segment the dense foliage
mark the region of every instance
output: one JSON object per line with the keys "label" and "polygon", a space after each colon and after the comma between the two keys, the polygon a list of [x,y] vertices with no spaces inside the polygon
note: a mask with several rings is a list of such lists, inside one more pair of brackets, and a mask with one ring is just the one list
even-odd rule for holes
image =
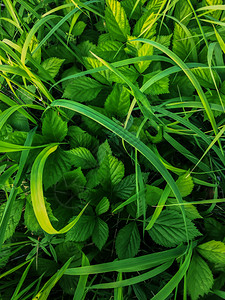
{"label": "dense foliage", "polygon": [[0,299],[48,299],[136,299],[140,300],[189,299],[225,299],[225,223],[224,219],[225,163],[224,151],[225,64],[225,7],[222,0],[105,0],[75,1],[2,0],[0,8],[0,192],[0,262],[1,270]]}

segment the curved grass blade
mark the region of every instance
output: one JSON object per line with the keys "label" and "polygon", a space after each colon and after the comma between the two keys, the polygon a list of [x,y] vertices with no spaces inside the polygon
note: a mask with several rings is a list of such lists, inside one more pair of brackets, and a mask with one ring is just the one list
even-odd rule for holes
{"label": "curved grass blade", "polygon": [[61,234],[66,232],[72,228],[75,225],[86,208],[88,204],[86,205],[74,220],[59,231],[54,228],[51,223],[49,219],[47,211],[43,194],[42,177],[43,179],[43,171],[46,160],[50,154],[54,152],[57,149],[58,145],[51,145],[42,150],[42,152],[38,155],[33,164],[31,172],[30,189],[31,187],[31,198],[34,211],[36,218],[40,225],[43,230],[50,234]]}
{"label": "curved grass blade", "polygon": [[[85,290],[87,282],[88,276],[89,275],[81,275],[79,279],[73,299],[74,300],[83,300],[85,295]],[[82,266],[89,266],[90,264],[88,259],[86,255],[83,252],[82,257]]]}
{"label": "curved grass blade", "polygon": [[127,279],[114,282],[99,284],[94,285],[89,288],[91,289],[103,289],[118,288],[133,285],[144,281],[154,277],[160,274],[166,270],[172,265],[173,261],[174,260],[169,260],[169,261],[156,268],[138,276],[137,276]]}
{"label": "curved grass blade", "polygon": [[96,274],[108,272],[115,272],[113,271],[122,272],[133,272],[142,271],[162,264],[178,257],[183,256],[186,251],[187,247],[183,245],[172,249],[160,252],[144,255],[139,257],[120,260],[115,261],[107,263],[100,264],[83,267],[78,267],[69,269],[64,273],[67,275],[83,275]]}
{"label": "curved grass blade", "polygon": [[14,165],[10,167],[5,171],[3,172],[5,173],[1,174],[0,181],[0,190],[4,184],[13,174],[14,173],[18,170],[18,165],[16,165],[18,164]]}

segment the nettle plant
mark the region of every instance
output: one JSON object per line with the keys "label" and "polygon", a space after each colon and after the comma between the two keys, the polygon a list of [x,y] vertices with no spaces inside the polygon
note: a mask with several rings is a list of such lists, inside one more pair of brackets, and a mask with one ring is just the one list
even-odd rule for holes
{"label": "nettle plant", "polygon": [[0,264],[2,268],[0,294],[0,299],[88,299],[187,299],[212,298],[224,299],[225,257],[224,191],[225,187],[224,124],[225,85],[224,58],[225,49],[224,36],[225,7],[222,0],[137,0],[45,1],[2,0],[1,4],[0,51],[0,151],[0,201]]}

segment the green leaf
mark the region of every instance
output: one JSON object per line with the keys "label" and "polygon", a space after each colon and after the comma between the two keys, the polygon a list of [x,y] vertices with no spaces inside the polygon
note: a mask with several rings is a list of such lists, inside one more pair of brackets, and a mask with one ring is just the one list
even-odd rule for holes
{"label": "green leaf", "polygon": [[65,172],[69,171],[71,164],[70,160],[66,152],[59,148],[52,154],[51,155],[46,162],[45,167],[44,165],[43,181],[45,190],[57,183],[63,176]]}
{"label": "green leaf", "polygon": [[[56,57],[52,57],[47,59],[41,64],[41,65],[49,75],[53,78],[58,74],[60,68],[64,61],[64,59],[60,59]],[[48,80],[49,79],[44,73],[40,72],[39,71],[39,75]]]}
{"label": "green leaf", "polygon": [[112,155],[112,152],[109,144],[107,140],[105,140],[105,142],[100,145],[98,149],[97,156],[97,158],[100,165],[104,159],[108,154]]}
{"label": "green leaf", "polygon": [[27,201],[24,215],[24,224],[28,230],[37,234],[43,233],[43,231],[40,226],[38,222],[34,213],[34,211],[31,203],[28,202],[30,201]]}
{"label": "green leaf", "polygon": [[68,190],[72,190],[75,195],[76,195],[80,192],[83,191],[85,185],[87,181],[82,171],[81,172],[81,168],[78,168],[74,170],[69,172],[64,173],[62,179],[58,185],[57,184],[57,189],[60,190],[60,188]]}
{"label": "green leaf", "polygon": [[192,258],[190,266],[187,275],[187,287],[188,293],[191,297],[192,300],[196,300],[200,298],[198,297],[209,293],[210,289],[212,288],[213,282],[213,276],[211,271],[209,267],[205,261],[199,256],[196,253]]}
{"label": "green leaf", "polygon": [[87,149],[91,148],[91,145],[93,141],[93,139],[91,135],[77,126],[70,126],[68,131],[68,135],[70,138],[70,144],[72,148],[80,147],[89,148]]}
{"label": "green leaf", "polygon": [[[222,5],[224,4],[223,0],[205,0],[206,4],[206,6]],[[219,20],[220,16],[222,12],[220,9],[215,9],[217,10],[210,11],[210,15],[214,18]]]}
{"label": "green leaf", "polygon": [[[163,246],[168,247],[174,247],[187,240],[186,232],[184,222],[182,216],[178,213],[174,211],[163,210],[160,215],[155,222],[154,225],[148,232],[151,237],[154,241],[156,243]],[[186,222],[188,232],[188,236],[190,240],[194,239],[196,237],[202,235],[196,228],[194,224],[187,217]]]}
{"label": "green leaf", "polygon": [[131,175],[126,176],[123,180],[113,187],[113,191],[114,195],[124,200],[128,199],[129,198],[131,194],[134,190],[136,186],[136,181],[135,174],[131,174]]}
{"label": "green leaf", "polygon": [[126,13],[130,20],[131,16],[132,18],[137,20],[138,19],[141,17],[142,10],[142,4],[140,0],[139,1],[135,0],[123,0],[121,3]]}
{"label": "green leaf", "polygon": [[156,32],[156,25],[157,27],[156,20],[156,15],[150,10],[143,14],[140,19],[136,22],[132,35],[134,36],[151,39],[155,34]]}
{"label": "green leaf", "polygon": [[[145,91],[146,94],[155,95],[159,95],[167,93],[169,93],[169,78],[168,76],[161,79],[160,79],[155,82],[148,88]],[[157,71],[144,75],[143,84],[145,84],[148,80],[152,78],[161,72],[162,71]]]}
{"label": "green leaf", "polygon": [[77,167],[81,167],[81,169],[86,169],[93,168],[97,166],[97,163],[95,159],[89,150],[83,147],[80,147],[67,151],[68,156],[72,165],[73,166]]}
{"label": "green leaf", "polygon": [[[179,175],[178,181],[177,179],[176,183],[178,187],[182,197],[185,197],[191,194],[194,187],[194,185],[193,180],[191,176],[186,176],[189,174],[185,174],[180,176]],[[172,197],[174,196],[172,192],[171,192],[169,196]]]}
{"label": "green leaf", "polygon": [[78,266],[79,264],[80,266],[81,256],[81,251],[79,248],[79,244],[75,243],[76,242],[66,241],[68,242],[63,242],[59,244],[55,247],[55,252],[56,250],[57,257],[60,262],[64,263],[71,257],[73,257],[73,262],[76,262]]}
{"label": "green leaf", "polygon": [[146,202],[149,206],[156,206],[158,203],[162,195],[163,191],[163,190],[159,188],[154,186],[146,185],[146,192],[145,196]]}
{"label": "green leaf", "polygon": [[89,77],[80,77],[73,79],[66,87],[63,96],[63,97],[79,102],[83,102],[90,101],[96,98],[99,93],[103,87],[100,83],[93,79]]}
{"label": "green leaf", "polygon": [[87,25],[86,23],[82,21],[78,21],[75,25],[72,32],[74,36],[80,36],[83,32],[85,28]]}
{"label": "green leaf", "polygon": [[[118,70],[119,71],[128,79],[133,83],[135,83],[139,75],[135,68],[132,66],[122,66],[124,67],[119,67]],[[122,79],[114,73],[111,73],[109,79],[112,81],[118,83],[124,84],[124,80]]]}
{"label": "green leaf", "polygon": [[104,106],[106,111],[107,112],[113,116],[124,117],[127,115],[130,105],[130,94],[125,86],[119,84],[115,84],[113,89],[109,96],[107,98]]}
{"label": "green leaf", "polygon": [[108,238],[109,234],[109,229],[107,223],[102,220],[101,218],[97,218],[96,221],[96,223],[93,232],[92,236],[92,240],[98,248],[100,251],[102,248],[105,244]]}
{"label": "green leaf", "polygon": [[97,55],[101,57],[103,59],[109,62],[112,62],[120,60],[126,58],[126,55],[123,49],[123,43],[116,41],[112,40],[114,41],[106,41],[99,44],[98,45],[97,49],[92,51],[93,52]]}
{"label": "green leaf", "polygon": [[[148,44],[144,44],[140,47],[142,48],[139,48],[137,52],[138,56],[138,57],[147,56],[153,55],[153,53],[154,49],[152,45]],[[138,64],[136,66],[137,70],[141,73],[143,73],[149,66],[151,62],[152,61],[140,61],[142,62],[138,62]]]}
{"label": "green leaf", "polygon": [[67,122],[63,121],[61,117],[59,116],[57,111],[52,110],[48,109],[44,115],[42,126],[42,133],[45,138],[50,142],[62,142],[67,134],[68,129],[67,126]]}
{"label": "green leaf", "polygon": [[[8,239],[12,237],[20,220],[23,208],[23,205],[25,203],[21,200],[17,200],[19,201],[15,201],[13,205],[11,210],[10,215],[5,232],[3,242]],[[6,205],[6,203],[2,203],[0,207],[0,222],[2,219],[3,213],[5,209]],[[0,233],[3,234],[3,233],[4,232]]]}
{"label": "green leaf", "polygon": [[212,240],[212,241],[207,242],[198,246],[197,249],[200,254],[206,259],[210,262],[217,264],[221,264],[224,265],[225,263],[225,245],[223,242],[219,241]]}
{"label": "green leaf", "polygon": [[108,211],[110,205],[109,200],[105,197],[97,204],[99,205],[97,205],[95,210],[97,215],[100,215]]}
{"label": "green leaf", "polygon": [[[81,242],[85,241],[92,235],[96,222],[96,218],[97,217],[93,216],[82,215],[78,221],[74,226],[74,227],[69,230],[66,235],[66,241],[70,241]],[[69,221],[71,222],[74,218],[73,218]]]}
{"label": "green leaf", "polygon": [[187,25],[189,22],[192,16],[192,12],[193,14],[191,7],[188,2],[187,0],[181,0],[177,2],[176,5],[174,16],[176,19],[182,22],[182,24]]}
{"label": "green leaf", "polygon": [[207,88],[215,89],[215,85],[212,77],[211,72],[213,72],[213,75],[217,86],[219,86],[220,82],[220,79],[216,71],[214,70],[205,69],[201,68],[195,68],[191,69],[191,70],[193,74],[194,74],[196,78],[199,82],[202,87]]}
{"label": "green leaf", "polygon": [[[96,73],[92,73],[92,76],[97,80],[103,84],[108,85],[110,84],[109,81],[111,71],[109,70],[103,70],[105,71],[100,71]],[[83,58],[85,67],[89,70],[91,69],[95,69],[103,66],[103,63],[94,57],[85,57]]]}
{"label": "green leaf", "polygon": [[121,181],[124,176],[124,172],[125,172],[123,163],[113,156],[111,155],[107,155],[102,162],[98,171],[98,179],[101,184],[104,188],[110,187],[117,184]]}
{"label": "green leaf", "polygon": [[105,16],[106,26],[112,38],[122,42],[126,41],[127,37],[130,33],[130,27],[124,8],[122,7],[120,2],[115,0],[107,0],[106,2],[107,6],[105,12]]}
{"label": "green leaf", "polygon": [[115,244],[116,250],[117,256],[118,254],[119,259],[130,258],[134,257],[138,252],[140,245],[140,235],[138,229],[138,228],[135,222],[131,222],[120,230],[116,238],[116,242]]}
{"label": "green leaf", "polygon": [[[184,201],[185,205],[183,205],[185,211],[186,217],[192,220],[199,218],[203,218],[202,217],[199,213],[196,207],[192,204],[188,204],[188,202],[183,200],[183,203]],[[166,204],[168,205],[172,204],[174,206],[168,206],[169,211],[170,210],[174,210],[178,212],[180,212],[180,208],[178,204],[177,206],[177,200],[174,198],[168,198]]]}

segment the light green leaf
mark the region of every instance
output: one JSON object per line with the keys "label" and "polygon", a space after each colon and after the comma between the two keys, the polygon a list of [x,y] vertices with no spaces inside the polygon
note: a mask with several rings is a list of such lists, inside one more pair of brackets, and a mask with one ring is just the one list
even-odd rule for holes
{"label": "light green leaf", "polygon": [[[207,88],[215,89],[215,85],[209,69],[198,68],[195,68],[191,69],[191,70],[193,74],[194,74],[196,78],[199,82],[202,87]],[[221,85],[220,84],[220,79],[216,71],[215,70],[211,70],[213,73],[214,78],[217,86]]]}
{"label": "light green leaf", "polygon": [[[148,44],[144,44],[140,47],[142,48],[139,48],[137,52],[138,56],[139,57],[153,55],[153,53],[154,49],[152,45]],[[136,66],[137,70],[141,73],[143,73],[149,66],[151,62],[152,61],[143,61],[139,62]]]}
{"label": "light green leaf", "polygon": [[[128,79],[133,83],[135,83],[139,75],[135,68],[132,66],[122,66],[124,67],[119,67],[118,70],[119,71]],[[114,73],[111,73],[109,79],[112,81],[118,83],[124,84],[124,80],[123,80],[118,76]]]}
{"label": "light green leaf", "polygon": [[108,211],[110,205],[109,200],[105,197],[97,204],[99,205],[97,205],[95,210],[97,215],[100,215]]}
{"label": "light green leaf", "polygon": [[[145,91],[146,94],[155,95],[159,95],[167,93],[169,93],[169,78],[168,76],[161,79],[160,79],[155,82],[148,88]],[[143,84],[145,84],[148,80],[152,78],[161,72],[162,71],[157,71],[144,75]]]}
{"label": "light green leaf", "polygon": [[98,149],[97,156],[97,158],[100,165],[104,159],[108,154],[112,155],[112,152],[109,144],[107,140],[105,140],[105,142],[100,145]]}
{"label": "light green leaf", "polygon": [[68,131],[68,135],[70,138],[70,144],[72,148],[81,147],[87,148],[90,149],[92,145],[93,141],[93,137],[88,133],[79,127],[77,126],[70,126]]}
{"label": "light green leaf", "polygon": [[[186,232],[184,222],[182,216],[178,213],[174,211],[163,210],[160,215],[155,222],[154,225],[148,232],[151,237],[154,241],[156,243],[163,246],[168,247],[173,247],[187,240]],[[188,232],[189,239],[191,240],[198,236],[202,235],[196,228],[189,218],[186,219],[186,224]]]}
{"label": "light green leaf", "polygon": [[101,184],[104,188],[109,188],[114,185],[120,182],[124,176],[124,172],[125,172],[123,163],[116,158],[111,155],[107,155],[102,162],[98,171],[98,179]]}
{"label": "light green leaf", "polygon": [[123,180],[113,187],[113,191],[114,195],[120,198],[125,200],[129,198],[131,194],[134,190],[136,186],[136,182],[135,175],[134,174],[126,176]]}
{"label": "light green leaf", "polygon": [[[85,67],[89,70],[92,69],[98,68],[103,66],[103,63],[94,57],[85,57],[83,58]],[[111,71],[110,70],[106,70],[104,71],[100,71],[91,75],[97,80],[103,84],[109,85],[109,80]]]}
{"label": "light green leaf", "polygon": [[[182,197],[185,197],[191,194],[194,187],[194,185],[193,180],[191,176],[186,176],[189,174],[185,174],[180,176],[179,175],[178,181],[177,179],[176,183],[178,187]],[[174,196],[172,192],[171,192],[169,196],[172,197]]]}
{"label": "light green leaf", "polygon": [[140,19],[136,22],[132,35],[134,36],[151,39],[155,34],[156,32],[156,25],[157,27],[156,20],[156,15],[150,10],[143,14]]}
{"label": "light green leaf", "polygon": [[115,244],[116,250],[117,256],[118,254],[119,259],[130,258],[135,256],[138,252],[140,245],[140,235],[138,229],[138,228],[135,222],[131,222],[120,230],[116,238],[116,242]]}
{"label": "light green leaf", "polygon": [[[192,220],[199,218],[203,218],[202,217],[199,213],[196,207],[192,204],[188,204],[188,202],[183,200],[183,202],[186,204],[183,206],[185,211],[186,217]],[[174,210],[178,212],[180,212],[180,208],[178,204],[177,206],[177,200],[174,198],[168,198],[166,203],[167,205],[171,205],[172,204],[174,206],[168,206],[169,211],[170,210]]]}
{"label": "light green leaf", "polygon": [[[66,235],[66,241],[70,241],[81,242],[85,241],[92,235],[96,222],[96,218],[97,217],[93,216],[82,215],[74,227],[69,230]],[[73,218],[69,221],[71,222],[74,218]]]}
{"label": "light green leaf", "polygon": [[159,188],[154,186],[146,185],[146,192],[145,196],[146,202],[149,206],[156,206],[158,203],[162,195],[163,191],[163,190]]}
{"label": "light green leaf", "polygon": [[126,88],[125,86],[119,84],[115,84],[113,89],[109,96],[107,98],[104,106],[107,112],[113,116],[124,117],[127,115],[130,105],[130,94]]}
{"label": "light green leaf", "polygon": [[112,62],[126,58],[126,55],[123,49],[123,43],[114,40],[112,41],[106,41],[99,44],[95,52],[95,50],[91,51],[93,52],[99,56],[103,59],[109,62]]}
{"label": "light green leaf", "polygon": [[207,242],[198,246],[197,249],[200,254],[206,259],[210,262],[217,264],[220,264],[225,265],[225,245],[223,242],[219,241],[212,240],[212,241]]}
{"label": "light green leaf", "polygon": [[85,28],[87,25],[86,23],[82,21],[78,21],[75,25],[72,32],[74,36],[80,36],[83,32]]}
{"label": "light green leaf", "polygon": [[[204,4],[207,6],[222,5],[224,4],[223,0],[205,0],[206,3]],[[210,15],[214,18],[219,20],[220,16],[222,11],[219,9],[215,9],[215,10],[210,12]]]}
{"label": "light green leaf", "polygon": [[196,300],[200,298],[198,297],[209,293],[210,289],[212,288],[213,282],[213,276],[211,271],[209,267],[205,261],[199,256],[196,253],[192,258],[190,266],[187,275],[187,287],[188,293],[191,297],[192,300]]}
{"label": "light green leaf", "polygon": [[59,142],[63,141],[63,140],[67,134],[68,129],[67,126],[67,122],[63,121],[61,117],[59,116],[57,111],[52,110],[48,109],[44,115],[42,126],[42,133],[45,138],[50,142]]}
{"label": "light green leaf", "polygon": [[102,220],[101,218],[97,218],[96,221],[96,223],[93,232],[92,236],[92,240],[99,249],[100,251],[102,248],[105,244],[108,238],[109,234],[109,229],[107,223]]}
{"label": "light green leaf", "polygon": [[97,96],[103,87],[100,83],[93,79],[88,77],[81,77],[71,80],[71,81],[66,87],[64,92],[63,97],[76,101],[81,102],[90,101],[97,97]]}
{"label": "light green leaf", "polygon": [[176,4],[176,6],[174,16],[176,19],[182,22],[182,24],[187,25],[189,22],[192,16],[192,12],[193,14],[191,7],[188,2],[187,0],[179,0]]}
{"label": "light green leaf", "polygon": [[[52,57],[47,59],[41,64],[41,65],[49,75],[53,78],[58,74],[60,68],[64,61],[64,59],[60,59],[56,57]],[[49,79],[44,73],[40,72],[39,71],[39,75],[48,80]]]}
{"label": "light green leaf", "polygon": [[97,163],[95,159],[89,150],[83,147],[80,147],[67,151],[69,157],[72,165],[76,167],[81,167],[81,169],[86,169],[93,168],[97,166]]}
{"label": "light green leaf", "polygon": [[127,37],[130,33],[130,27],[124,8],[122,7],[120,2],[115,0],[107,0],[106,2],[107,6],[105,12],[105,16],[106,26],[112,38],[122,42],[126,41]]}

